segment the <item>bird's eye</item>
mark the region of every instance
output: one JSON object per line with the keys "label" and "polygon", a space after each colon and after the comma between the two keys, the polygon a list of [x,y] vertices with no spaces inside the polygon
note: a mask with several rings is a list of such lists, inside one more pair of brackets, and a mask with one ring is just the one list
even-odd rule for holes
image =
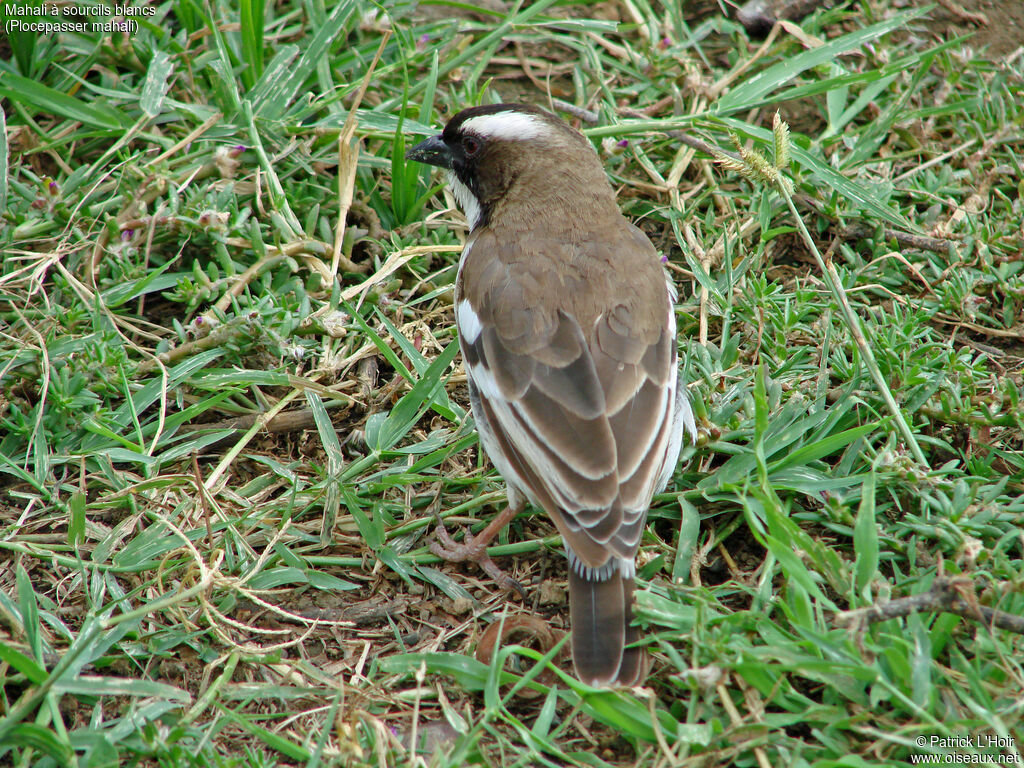
{"label": "bird's eye", "polygon": [[463,139],[462,143],[464,151],[467,156],[471,157],[477,154],[481,145],[479,140],[471,136],[468,136]]}

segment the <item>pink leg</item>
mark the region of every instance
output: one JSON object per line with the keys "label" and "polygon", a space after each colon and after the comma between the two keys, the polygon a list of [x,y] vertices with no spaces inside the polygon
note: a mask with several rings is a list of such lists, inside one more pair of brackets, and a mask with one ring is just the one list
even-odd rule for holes
{"label": "pink leg", "polygon": [[486,547],[502,528],[506,526],[525,507],[525,502],[521,501],[515,506],[509,505],[487,525],[485,529],[475,536],[471,536],[467,527],[463,543],[459,544],[453,540],[442,522],[439,522],[435,532],[437,540],[430,544],[431,552],[448,562],[474,561],[503,588],[517,591],[523,599],[527,598],[523,587],[498,567],[486,552]]}

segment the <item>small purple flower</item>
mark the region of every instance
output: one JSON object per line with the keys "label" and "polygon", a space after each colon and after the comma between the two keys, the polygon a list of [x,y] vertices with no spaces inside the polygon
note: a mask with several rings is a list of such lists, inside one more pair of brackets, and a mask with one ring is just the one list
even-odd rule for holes
{"label": "small purple flower", "polygon": [[668,263],[669,259],[667,254],[663,254],[660,259],[661,263],[664,264]]}
{"label": "small purple flower", "polygon": [[126,229],[122,231],[120,236],[121,240],[126,242],[132,239],[135,233],[134,229]]}
{"label": "small purple flower", "polygon": [[659,46],[662,50],[666,50],[673,44],[669,37],[665,37],[660,41]]}
{"label": "small purple flower", "polygon": [[48,187],[51,195],[57,195],[59,192],[59,188],[58,184],[54,181],[50,180]]}
{"label": "small purple flower", "polygon": [[629,140],[627,139],[622,139],[616,143],[616,146],[624,149],[629,146]]}
{"label": "small purple flower", "polygon": [[430,36],[427,34],[422,34],[417,40],[415,47],[417,51],[421,51],[425,50],[430,40]]}

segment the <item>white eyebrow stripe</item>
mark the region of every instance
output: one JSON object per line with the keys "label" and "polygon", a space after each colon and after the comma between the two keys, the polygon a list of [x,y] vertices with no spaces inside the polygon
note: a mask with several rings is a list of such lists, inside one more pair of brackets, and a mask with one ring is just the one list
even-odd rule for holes
{"label": "white eyebrow stripe", "polygon": [[527,140],[535,138],[547,132],[547,126],[537,115],[510,110],[500,112],[476,116],[465,121],[461,126],[462,130],[476,133],[483,137],[505,140]]}

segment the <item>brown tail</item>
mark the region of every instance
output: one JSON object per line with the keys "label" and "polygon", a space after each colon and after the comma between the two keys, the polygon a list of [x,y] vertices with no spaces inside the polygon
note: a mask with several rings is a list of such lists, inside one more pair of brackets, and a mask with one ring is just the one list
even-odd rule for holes
{"label": "brown tail", "polygon": [[647,673],[646,653],[642,649],[624,647],[638,640],[638,631],[631,626],[634,578],[623,578],[617,569],[606,581],[590,581],[569,568],[569,589],[573,655],[576,673],[581,681],[594,686],[622,685],[629,686],[639,684]]}

